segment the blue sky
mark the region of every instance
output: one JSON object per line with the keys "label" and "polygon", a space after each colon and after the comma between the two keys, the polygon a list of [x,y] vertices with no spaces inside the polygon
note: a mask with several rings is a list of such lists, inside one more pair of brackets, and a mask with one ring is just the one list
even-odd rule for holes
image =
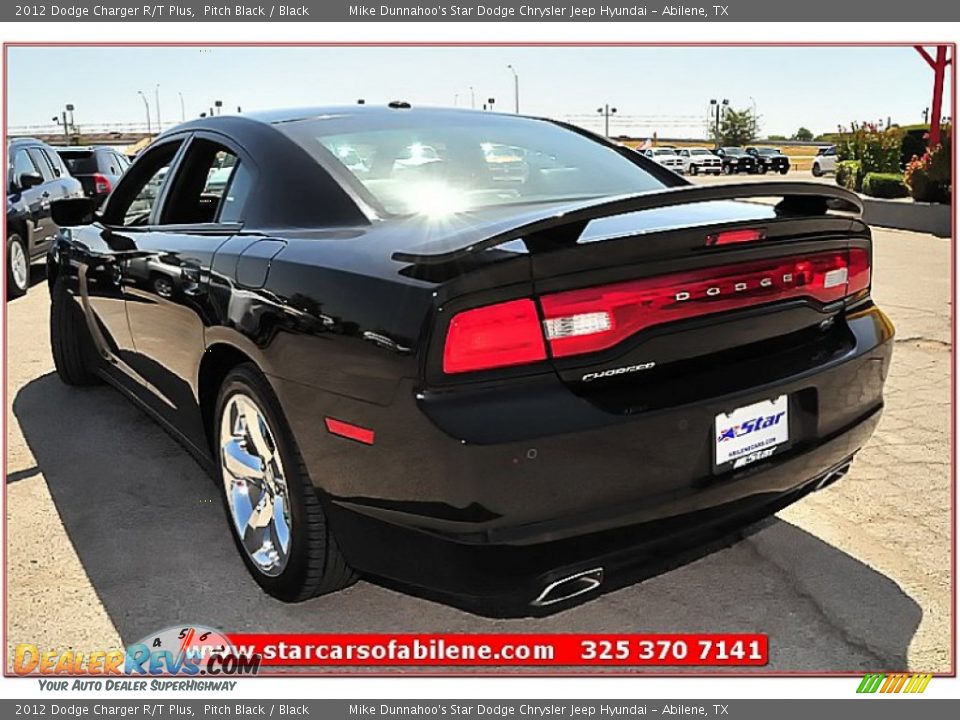
{"label": "blue sky", "polygon": [[472,85],[477,106],[494,96],[497,110],[513,111],[513,77],[506,65],[513,64],[519,72],[521,112],[563,118],[594,129],[603,128],[596,109],[608,102],[619,110],[611,122],[611,134],[658,135],[664,137],[703,135],[710,98],[727,98],[737,108],[757,107],[762,133],[790,135],[802,124],[817,133],[835,130],[839,123],[890,118],[902,124],[922,121],[922,110],[930,104],[933,73],[912,48],[515,48],[11,48],[8,53],[8,126],[48,125],[65,103],[74,103],[76,124],[146,122],[140,89],[147,95],[155,122],[154,89],[159,82],[161,118],[165,127],[181,119],[180,92],[188,120],[222,99],[225,110],[350,103],[361,97],[376,103],[400,98],[417,104],[470,106]]}

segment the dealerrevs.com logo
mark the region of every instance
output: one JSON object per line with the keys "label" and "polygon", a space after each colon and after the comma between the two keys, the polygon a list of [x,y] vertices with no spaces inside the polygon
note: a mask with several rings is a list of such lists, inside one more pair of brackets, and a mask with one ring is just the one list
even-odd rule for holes
{"label": "dealerrevs.com logo", "polygon": [[88,652],[65,650],[42,650],[34,644],[19,644],[15,647],[14,672],[19,675],[174,676],[224,676],[253,675],[258,673],[262,657],[258,654],[241,654],[225,634],[218,630],[198,625],[187,625],[167,628],[130,645],[125,650],[117,649]]}

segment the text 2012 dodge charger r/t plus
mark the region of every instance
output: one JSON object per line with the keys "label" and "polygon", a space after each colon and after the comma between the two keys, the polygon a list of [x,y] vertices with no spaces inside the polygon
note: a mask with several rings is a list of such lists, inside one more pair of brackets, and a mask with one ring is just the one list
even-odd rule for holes
{"label": "text 2012 dodge charger r/t plus", "polygon": [[[631,567],[673,551],[694,536],[744,524],[841,477],[878,423],[894,328],[871,300],[871,239],[857,195],[826,185],[784,182],[695,186],[646,158],[575,128],[548,120],[393,104],[198,119],[163,133],[132,165],[98,214],[87,199],[61,201],[53,208],[62,232],[49,257],[52,345],[58,373],[70,385],[109,380],[175,433],[217,477],[238,549],[259,585],[280,599],[297,600],[343,588],[364,572],[495,612],[535,612],[601,591]],[[484,148],[506,146],[524,167],[516,182],[501,183]],[[226,182],[210,183],[213,168],[233,167]]]}

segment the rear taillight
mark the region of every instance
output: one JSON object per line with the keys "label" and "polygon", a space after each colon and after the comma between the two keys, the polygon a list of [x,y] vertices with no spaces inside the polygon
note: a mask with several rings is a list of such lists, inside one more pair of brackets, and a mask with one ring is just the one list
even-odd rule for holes
{"label": "rear taillight", "polygon": [[797,298],[808,298],[823,304],[833,303],[869,286],[869,255],[865,249],[853,249],[807,256],[760,261],[680,273],[592,288],[556,293],[541,298],[546,335],[553,357],[564,357],[608,349],[634,334],[652,326],[741,308],[762,303]]}
{"label": "rear taillight", "polygon": [[100,194],[106,194],[110,193],[112,189],[112,185],[109,179],[103,175],[98,173],[93,175],[93,178],[95,193]]}
{"label": "rear taillight", "polygon": [[453,316],[448,329],[443,354],[443,372],[453,374],[528,364],[547,359],[547,344],[553,357],[564,357],[606,350],[648,327],[781,300],[806,298],[825,305],[866,291],[870,283],[870,258],[868,249],[852,249],[707,268],[590,288],[548,294],[541,297],[542,322],[533,299],[521,299],[467,310]]}
{"label": "rear taillight", "polygon": [[513,366],[546,360],[546,350],[540,319],[533,299],[521,299],[464,311],[454,316],[450,323],[444,348],[443,367],[445,373],[451,374]]}

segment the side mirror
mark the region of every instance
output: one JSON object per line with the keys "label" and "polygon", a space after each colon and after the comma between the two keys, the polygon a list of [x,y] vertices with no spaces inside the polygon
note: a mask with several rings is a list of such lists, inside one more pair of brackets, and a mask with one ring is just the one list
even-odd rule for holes
{"label": "side mirror", "polygon": [[96,218],[94,201],[88,197],[54,200],[51,204],[51,216],[56,225],[62,227],[72,227],[91,224]]}
{"label": "side mirror", "polygon": [[43,184],[44,180],[41,174],[36,172],[30,172],[26,173],[21,173],[18,178],[18,184],[21,189],[28,189]]}

